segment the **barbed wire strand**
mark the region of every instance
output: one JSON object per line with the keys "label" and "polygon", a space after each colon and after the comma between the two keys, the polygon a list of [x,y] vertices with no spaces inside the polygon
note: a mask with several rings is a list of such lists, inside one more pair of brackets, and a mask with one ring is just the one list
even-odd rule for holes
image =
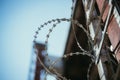
{"label": "barbed wire strand", "polygon": [[[52,27],[52,29],[49,29],[50,32],[47,34],[47,38],[46,41],[48,41],[49,35],[52,32],[53,27],[55,27],[57,25],[53,24],[54,26]],[[69,19],[62,18],[62,19],[57,19],[58,22],[60,22],[60,20],[62,21],[71,21]],[[46,71],[47,71],[48,73],[52,73],[49,70],[44,67]],[[42,66],[44,66],[44,64],[43,63],[41,63],[40,59],[39,60]],[[59,74],[57,74],[57,77],[58,75],[60,76]],[[38,31],[36,33],[38,33]],[[36,36],[35,38],[37,38]],[[71,56],[72,54],[70,54]],[[46,23],[43,23],[46,24]],[[86,52],[86,51],[83,51]],[[39,29],[40,30],[40,29]],[[46,43],[47,43],[47,42]],[[47,48],[46,48],[47,49]],[[85,54],[84,54],[85,55]],[[63,77],[62,78],[63,78]]]}

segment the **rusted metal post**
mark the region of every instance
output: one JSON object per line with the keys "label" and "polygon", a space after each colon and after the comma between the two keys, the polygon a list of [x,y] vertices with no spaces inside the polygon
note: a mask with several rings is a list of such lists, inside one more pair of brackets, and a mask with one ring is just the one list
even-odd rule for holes
{"label": "rusted metal post", "polygon": [[40,80],[40,73],[41,75],[40,71],[44,68],[43,67],[40,63],[38,57],[43,61],[44,61],[44,57],[42,55],[42,51],[45,50],[45,45],[37,43],[33,46],[35,46],[35,48],[37,51],[36,63],[35,72],[34,80]]}

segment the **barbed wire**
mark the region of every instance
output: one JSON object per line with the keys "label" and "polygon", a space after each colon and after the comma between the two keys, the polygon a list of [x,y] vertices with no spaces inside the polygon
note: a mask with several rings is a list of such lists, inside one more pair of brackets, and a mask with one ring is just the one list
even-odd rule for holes
{"label": "barbed wire", "polygon": [[[51,64],[48,69],[44,64],[43,64],[38,56],[37,57],[41,65],[43,66],[47,73],[54,74],[56,74],[59,78],[56,79],[60,80],[58,79],[62,78],[60,79],[67,80],[66,78],[62,76],[63,75],[58,72],[53,68],[56,63],[60,61],[59,60],[63,59],[61,58],[65,58],[75,55],[81,55],[79,54],[84,55],[86,55],[90,57],[91,57],[92,61],[94,60],[94,56],[90,54],[90,51],[85,51],[80,45],[77,39],[76,39],[78,47],[84,52],[79,52],[71,53],[63,55],[63,57],[51,62],[49,61],[51,61],[48,56],[47,49],[48,40],[50,36],[50,32],[51,34],[53,30],[57,25],[58,24],[64,21],[69,22],[71,21],[72,22],[77,25],[82,29],[83,29],[83,30],[87,35],[90,40],[89,39],[89,43],[93,44],[92,43],[92,42],[91,38],[89,34],[81,24],[78,24],[80,23],[76,20],[69,19],[63,18],[60,19],[56,18],[58,19],[53,19],[46,22],[44,24],[37,28],[39,29],[37,30],[35,36],[34,37],[34,41],[32,42],[36,43],[36,39],[40,30],[47,25],[52,23],[53,22],[54,23],[52,27],[51,29],[50,27],[48,34],[47,33],[45,42],[46,48],[45,47],[46,52],[46,56],[45,56],[47,59]],[[52,69],[53,72],[51,72]],[[74,27],[73,28],[74,30]]]}
{"label": "barbed wire", "polygon": [[[39,54],[35,54],[37,55],[37,59],[38,59],[40,63],[44,68],[46,70],[45,79],[46,80],[47,73],[48,74],[54,75],[58,76],[56,78],[59,80],[71,80],[69,79],[68,79],[65,77],[54,68],[54,67],[59,61],[63,59],[68,59],[66,58],[71,57],[75,55],[85,55],[91,58],[91,61],[88,67],[87,72],[87,79],[89,80],[90,76],[89,77],[90,73],[90,72],[92,65],[95,61],[95,57],[96,56],[92,55],[93,51],[94,42],[93,42],[89,32],[85,29],[83,25],[81,24],[76,20],[72,19],[72,15],[73,16],[71,13],[71,17],[70,19],[64,18],[58,18],[50,20],[49,19],[46,23],[45,21],[42,25],[40,25],[35,33],[33,42],[36,43],[36,39],[38,38],[39,31],[43,30],[41,29],[48,25],[53,23],[52,27],[50,28],[49,29],[49,30],[46,36],[45,43],[46,46],[45,47],[46,54],[45,57],[50,64],[49,67],[46,67],[44,63],[43,63],[38,55]],[[73,32],[77,45],[82,52],[67,53],[65,54],[61,57],[53,61],[51,61],[51,59],[49,57],[47,50],[48,50],[48,46],[47,46],[50,36],[50,35],[53,31],[53,30],[57,25],[61,23],[62,22],[70,22],[74,25],[72,25]],[[75,30],[75,27],[78,27],[82,29],[85,33],[87,35],[88,41],[89,50],[86,50],[83,48],[82,47],[80,44],[78,39],[77,38]],[[91,7],[90,15],[89,16],[90,18],[87,23],[87,27],[92,21],[91,19],[93,18],[90,16],[94,15],[91,13],[93,13],[95,2],[95,0],[93,0]],[[73,10],[73,6],[72,4],[71,11],[72,12]],[[73,26],[76,25],[78,26]]]}
{"label": "barbed wire", "polygon": [[89,65],[87,72],[87,79],[89,80],[90,76],[89,76],[92,65],[94,62],[92,61]]}

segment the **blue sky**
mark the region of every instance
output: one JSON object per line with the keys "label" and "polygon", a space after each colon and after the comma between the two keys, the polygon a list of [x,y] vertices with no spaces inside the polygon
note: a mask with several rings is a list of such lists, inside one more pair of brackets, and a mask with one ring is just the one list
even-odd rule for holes
{"label": "blue sky", "polygon": [[[0,0],[0,45],[0,80],[26,80],[28,79],[28,75],[30,64],[32,53],[32,44],[33,36],[38,27],[44,22],[55,18],[64,18],[62,17],[70,18],[71,13],[71,9],[72,1],[70,0]],[[67,34],[69,30],[69,23],[63,23],[57,27],[53,32],[49,40],[48,49],[49,54],[55,56],[61,56],[64,51],[65,41],[66,43]],[[44,43],[46,33],[50,27],[51,26],[47,26],[47,28],[41,32],[39,36],[38,41]]]}

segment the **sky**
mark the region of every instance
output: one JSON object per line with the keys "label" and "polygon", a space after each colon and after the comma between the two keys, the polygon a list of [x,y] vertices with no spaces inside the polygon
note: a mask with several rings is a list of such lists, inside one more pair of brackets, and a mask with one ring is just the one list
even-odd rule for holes
{"label": "sky", "polygon": [[[72,0],[0,0],[0,80],[28,80],[28,77],[31,60],[32,53],[33,47],[33,37],[35,33],[35,32],[40,25],[41,24],[49,20],[59,18],[70,18],[71,12]],[[68,32],[69,30],[69,23],[62,23],[62,24],[56,27],[50,37],[48,45],[48,51],[49,55],[60,57],[63,54]],[[39,42],[44,43],[45,37],[48,32],[48,29],[53,26],[46,26],[46,28],[40,32],[40,34],[37,40]]]}

